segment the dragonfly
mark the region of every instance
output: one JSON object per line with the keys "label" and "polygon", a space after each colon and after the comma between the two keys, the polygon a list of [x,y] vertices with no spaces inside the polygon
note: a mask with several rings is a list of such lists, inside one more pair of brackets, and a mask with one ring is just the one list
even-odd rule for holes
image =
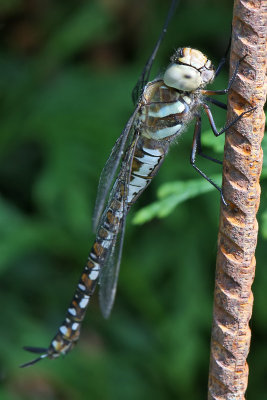
{"label": "dragonfly", "polygon": [[220,90],[208,90],[204,88],[216,78],[225,62],[230,45],[216,70],[208,58],[201,51],[187,47],[178,48],[170,59],[170,63],[164,73],[149,82],[150,71],[155,58],[177,4],[177,0],[172,0],[170,8],[161,33],[133,91],[133,98],[136,103],[135,108],[125,127],[114,146],[101,174],[93,219],[93,226],[97,235],[90,252],[65,318],[51,342],[48,348],[26,346],[25,350],[38,354],[37,358],[20,366],[24,367],[29,366],[45,358],[54,359],[66,354],[72,349],[79,339],[82,324],[90,299],[99,283],[100,308],[104,317],[108,318],[114,303],[122,254],[126,217],[132,206],[148,186],[161,167],[170,146],[186,129],[190,121],[196,119],[190,161],[196,171],[219,191],[222,202],[226,204],[221,188],[208,177],[196,164],[196,154],[218,163],[221,162],[203,153],[201,143],[201,108],[205,111],[213,132],[216,137],[222,134],[248,111],[241,114],[221,130],[217,130],[209,104],[212,103],[226,110],[226,105],[211,96],[227,94],[236,76],[240,62],[238,62],[226,89]]}

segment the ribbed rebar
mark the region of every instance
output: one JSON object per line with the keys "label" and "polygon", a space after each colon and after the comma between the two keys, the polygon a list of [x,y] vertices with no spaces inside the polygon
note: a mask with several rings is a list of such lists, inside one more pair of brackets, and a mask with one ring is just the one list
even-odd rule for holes
{"label": "ribbed rebar", "polygon": [[251,289],[255,271],[255,250],[257,241],[258,225],[256,218],[256,214],[259,207],[260,193],[259,179],[262,167],[262,155],[261,142],[263,135],[265,122],[263,108],[266,98],[266,62],[267,0],[235,0],[233,21],[230,77],[233,72],[236,62],[246,56],[240,65],[239,71],[228,97],[228,122],[252,107],[257,107],[254,111],[243,116],[226,134],[224,166],[223,171],[223,194],[229,206],[221,205],[220,222],[216,271],[210,365],[208,396],[208,400],[244,400],[248,377],[248,366],[246,359],[249,351],[251,332],[249,326],[249,321],[252,313],[253,295]]}

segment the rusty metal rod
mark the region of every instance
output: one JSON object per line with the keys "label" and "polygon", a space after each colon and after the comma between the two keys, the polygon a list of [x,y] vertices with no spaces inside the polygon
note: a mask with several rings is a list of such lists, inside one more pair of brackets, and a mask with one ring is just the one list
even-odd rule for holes
{"label": "rusty metal rod", "polygon": [[262,156],[261,141],[263,136],[265,119],[263,109],[266,98],[266,66],[267,0],[235,0],[234,7],[231,54],[230,59],[230,77],[233,72],[236,62],[245,56],[241,63],[238,75],[228,96],[228,122],[253,106],[255,110],[241,118],[226,134],[224,163],[223,168],[223,194],[229,206],[221,205],[216,270],[210,364],[208,395],[208,400],[244,400],[248,379],[248,365],[246,361],[249,350],[251,334],[249,323],[252,314],[253,296],[251,288],[255,272],[255,250],[257,241],[258,225],[256,217],[260,199],[260,189],[259,180],[262,167]]}

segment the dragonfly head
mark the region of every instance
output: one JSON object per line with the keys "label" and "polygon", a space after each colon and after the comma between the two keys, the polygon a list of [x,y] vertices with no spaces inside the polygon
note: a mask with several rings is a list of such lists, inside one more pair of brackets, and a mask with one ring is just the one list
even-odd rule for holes
{"label": "dragonfly head", "polygon": [[171,58],[171,63],[165,72],[163,79],[166,85],[183,91],[193,91],[203,87],[212,82],[214,78],[215,74],[214,69],[210,61],[204,54],[197,50],[189,48],[179,48]]}

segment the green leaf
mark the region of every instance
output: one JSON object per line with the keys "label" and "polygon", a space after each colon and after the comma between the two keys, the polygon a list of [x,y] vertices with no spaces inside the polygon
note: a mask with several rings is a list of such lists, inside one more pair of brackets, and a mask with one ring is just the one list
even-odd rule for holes
{"label": "green leaf", "polygon": [[[159,188],[157,196],[158,196],[159,200],[139,210],[135,215],[133,219],[133,224],[142,224],[150,220],[155,217],[163,218],[169,215],[174,209],[177,205],[189,199],[208,192],[215,189],[210,183],[205,180],[201,179],[193,179],[186,182],[182,181],[169,182],[164,184]],[[221,175],[215,175],[211,178],[214,182],[218,183],[221,178]]]}

